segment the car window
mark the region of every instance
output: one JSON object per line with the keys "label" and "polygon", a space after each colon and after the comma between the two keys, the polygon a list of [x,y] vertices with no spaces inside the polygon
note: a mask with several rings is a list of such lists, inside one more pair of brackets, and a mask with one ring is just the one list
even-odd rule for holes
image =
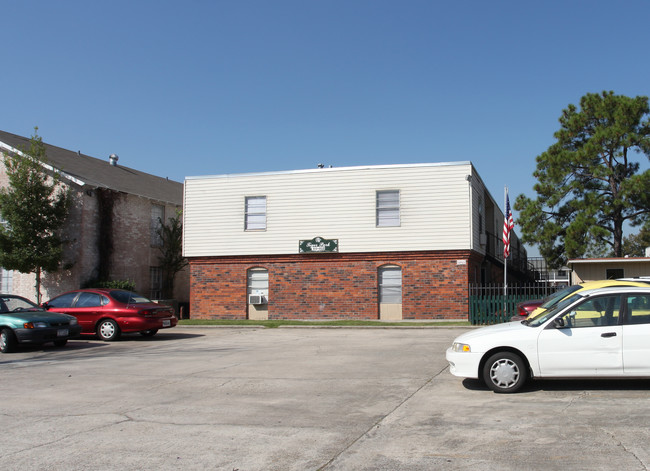
{"label": "car window", "polygon": [[610,296],[604,296],[589,298],[584,302],[576,306],[560,318],[564,326],[572,328],[579,328],[599,326],[611,326],[618,325],[621,302],[621,295],[612,295]]}
{"label": "car window", "polygon": [[99,294],[86,292],[81,292],[78,299],[76,302],[75,307],[79,308],[86,307],[98,307],[102,305],[102,298]]}
{"label": "car window", "polygon": [[42,310],[34,304],[24,299],[17,297],[8,296],[6,297],[2,297],[3,312],[13,312],[23,310]]}
{"label": "car window", "polygon": [[554,293],[544,299],[540,307],[544,309],[548,309],[556,305],[562,299],[578,290],[582,289],[582,285],[572,285],[574,286],[569,286]]}
{"label": "car window", "polygon": [[627,323],[632,324],[650,324],[650,295],[629,295],[626,301]]}
{"label": "car window", "polygon": [[152,303],[152,301],[145,297],[136,293],[127,291],[111,291],[110,294],[115,300],[121,303],[127,304],[146,303]]}
{"label": "car window", "polygon": [[548,310],[538,314],[531,318],[527,319],[527,325],[533,327],[537,327],[543,324],[548,320],[556,315],[565,308],[576,302],[583,297],[580,293],[576,293],[571,296],[564,299]]}
{"label": "car window", "polygon": [[47,303],[49,307],[60,308],[68,308],[72,306],[74,300],[77,295],[76,291],[71,293],[67,293],[55,298],[51,300]]}

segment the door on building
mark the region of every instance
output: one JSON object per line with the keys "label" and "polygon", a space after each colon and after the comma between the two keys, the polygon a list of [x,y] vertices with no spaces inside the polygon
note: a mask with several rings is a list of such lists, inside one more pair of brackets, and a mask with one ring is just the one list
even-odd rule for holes
{"label": "door on building", "polygon": [[255,320],[268,320],[268,299],[269,293],[268,270],[264,268],[250,268],[247,274],[247,307],[248,319]]}
{"label": "door on building", "polygon": [[402,320],[402,274],[401,267],[393,265],[380,266],[378,272],[379,290],[379,316],[380,320]]}

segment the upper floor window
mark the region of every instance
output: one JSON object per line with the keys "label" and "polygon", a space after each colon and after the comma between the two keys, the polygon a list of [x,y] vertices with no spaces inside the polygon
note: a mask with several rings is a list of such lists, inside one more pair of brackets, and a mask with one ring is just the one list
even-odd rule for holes
{"label": "upper floor window", "polygon": [[400,194],[399,190],[385,190],[376,192],[376,223],[377,227],[400,226]]}
{"label": "upper floor window", "polygon": [[165,212],[165,208],[161,205],[153,204],[151,207],[151,221],[150,225],[151,237],[151,246],[158,247],[162,246],[162,238],[159,233],[162,226],[162,221],[164,221]]}
{"label": "upper floor window", "polygon": [[249,231],[260,230],[266,230],[266,196],[245,197],[245,230]]}

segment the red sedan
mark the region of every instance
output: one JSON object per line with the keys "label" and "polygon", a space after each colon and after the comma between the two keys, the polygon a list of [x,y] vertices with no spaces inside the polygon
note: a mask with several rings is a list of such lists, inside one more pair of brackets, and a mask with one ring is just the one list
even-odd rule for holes
{"label": "red sedan", "polygon": [[157,304],[145,297],[129,291],[113,289],[83,289],[64,293],[43,304],[46,309],[75,316],[82,328],[82,334],[95,334],[101,339],[107,341],[117,340],[122,333],[137,332],[144,336],[153,336],[160,329],[173,327],[178,323],[171,307],[163,304]]}

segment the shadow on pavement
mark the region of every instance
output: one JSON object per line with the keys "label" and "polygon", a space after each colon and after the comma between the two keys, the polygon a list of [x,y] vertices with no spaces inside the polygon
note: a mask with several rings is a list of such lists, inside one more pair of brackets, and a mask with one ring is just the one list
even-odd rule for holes
{"label": "shadow on pavement", "polygon": [[[563,379],[561,380],[532,380],[527,382],[524,386],[517,394],[522,394],[541,391],[554,391],[615,390],[629,391],[630,390],[650,390],[650,379]],[[465,388],[469,390],[482,391],[491,392],[482,381],[474,379],[465,379],[461,382]]]}

